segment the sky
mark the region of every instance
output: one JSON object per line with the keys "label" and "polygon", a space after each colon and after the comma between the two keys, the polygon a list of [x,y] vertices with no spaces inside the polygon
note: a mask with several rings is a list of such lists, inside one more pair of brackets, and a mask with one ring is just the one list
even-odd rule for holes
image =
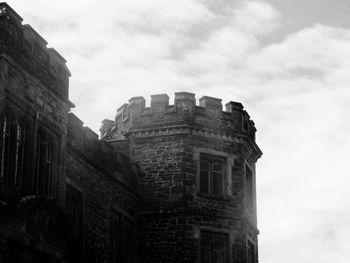
{"label": "sky", "polygon": [[350,104],[350,0],[262,0],[258,1],[240,0],[102,0],[98,1],[86,0],[63,1],[53,0],[11,0],[7,2],[24,18],[23,23],[30,24],[57,50],[67,59],[72,75],[70,82],[70,99],[77,107],[72,111],[97,133],[101,122],[105,118],[113,119],[117,108],[134,96],[144,96],[149,103],[151,94],[168,93],[172,101],[175,92],[184,91],[196,93],[197,100],[204,95],[222,98],[224,103],[232,100],[242,102],[257,126],[257,142],[264,153],[257,165],[258,222],[259,232],[259,258],[262,263],[345,263],[349,262],[350,210],[350,183],[348,162],[350,154]]}

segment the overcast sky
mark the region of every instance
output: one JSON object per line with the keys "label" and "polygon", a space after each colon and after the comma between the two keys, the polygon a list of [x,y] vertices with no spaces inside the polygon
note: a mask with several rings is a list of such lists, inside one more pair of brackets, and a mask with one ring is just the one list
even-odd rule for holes
{"label": "overcast sky", "polygon": [[9,4],[24,18],[24,23],[30,24],[55,48],[67,59],[72,75],[70,82],[70,98],[76,105],[74,112],[89,126],[97,131],[103,118],[113,119],[117,108],[134,96],[143,95],[149,102],[150,94],[168,93],[172,100],[174,92],[185,91],[196,93],[197,99],[204,95],[222,98],[224,103],[232,100],[242,102],[257,126],[257,142],[264,153],[257,166],[258,212],[260,234],[259,249],[261,263],[349,263],[350,211],[350,177],[348,160],[350,155],[350,104],[350,0],[268,0],[264,1],[206,0],[93,0],[60,1],[56,0],[9,0]]}

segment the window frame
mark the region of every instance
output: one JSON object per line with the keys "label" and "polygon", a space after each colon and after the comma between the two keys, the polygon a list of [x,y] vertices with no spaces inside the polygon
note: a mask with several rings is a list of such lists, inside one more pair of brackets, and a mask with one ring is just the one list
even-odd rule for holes
{"label": "window frame", "polygon": [[256,192],[255,185],[255,175],[253,167],[252,167],[247,163],[245,163],[244,168],[244,182],[245,200],[245,204],[248,209],[253,210],[255,209],[256,205],[255,190]]}
{"label": "window frame", "polygon": [[[229,199],[232,195],[232,179],[234,163],[236,156],[232,154],[211,149],[195,147],[193,149],[193,159],[196,164],[196,195],[202,197],[217,199]],[[209,192],[209,194],[201,192],[200,184],[201,176],[200,177],[201,169],[201,155],[212,156],[214,160],[222,160],[221,162],[223,170],[222,179],[222,195],[215,196]]]}
{"label": "window frame", "polygon": [[[83,241],[85,240],[84,235],[84,215],[85,211],[84,206],[85,203],[84,198],[84,194],[83,190],[78,187],[70,182],[71,181],[67,181],[66,184],[66,211],[67,217],[70,223],[72,228],[72,232],[75,239],[78,244],[78,256],[83,259],[83,250],[85,242]],[[75,212],[69,209],[73,206],[69,206],[69,205],[74,203],[69,201],[74,200],[74,201],[78,200],[78,215],[73,215]],[[79,221],[79,225],[78,230],[75,228],[76,224],[74,224],[78,221]],[[74,198],[69,200],[69,196],[75,197],[79,197],[75,199]],[[74,223],[72,223],[72,217],[74,217]]]}
{"label": "window frame", "polygon": [[25,175],[24,172],[26,169],[26,159],[27,143],[26,126],[24,122],[19,120],[16,124],[16,136],[15,141],[16,139],[15,153],[15,172],[14,176],[15,184],[16,186],[23,187],[23,180]]}
{"label": "window frame", "polygon": [[[135,220],[126,213],[118,208],[112,206],[110,210],[109,235],[110,255],[109,255],[111,263],[135,263],[135,255],[134,253],[136,244],[135,233]],[[119,258],[116,250],[112,249],[113,243],[116,241],[118,248],[116,248],[123,252],[121,253],[124,258]],[[116,229],[121,236],[118,240],[114,239],[115,235],[112,234],[115,233]],[[118,218],[119,224],[117,227],[118,229],[115,228],[115,218]],[[130,227],[128,232],[128,227]]]}
{"label": "window frame", "polygon": [[48,196],[52,196],[55,192],[53,188],[53,183],[56,175],[54,171],[56,170],[55,163],[57,147],[57,140],[56,135],[45,130],[40,128],[36,131],[35,140],[35,148],[34,165],[34,169],[32,179],[32,192],[36,195]]}
{"label": "window frame", "polygon": [[15,118],[13,114],[5,113],[2,117],[1,131],[0,168],[0,177],[3,182],[17,188],[19,190],[23,190],[22,187],[24,172],[26,169],[26,151],[27,147],[26,128],[25,122],[16,118]]}
{"label": "window frame", "polygon": [[10,157],[11,137],[11,119],[8,114],[4,114],[4,115],[2,119],[1,146],[1,151],[0,176],[2,181],[6,182],[7,179],[8,181],[9,173]]}
{"label": "window frame", "polygon": [[[211,196],[217,198],[222,197],[226,195],[225,183],[225,179],[227,172],[225,168],[227,161],[225,157],[212,155],[203,153],[200,153],[200,157],[199,168],[200,171],[199,176],[199,194]],[[203,191],[204,184],[203,183],[203,177],[206,172],[207,185],[205,187],[208,191]],[[219,170],[215,170],[215,166],[219,166],[220,168]],[[203,164],[207,165],[203,170]]]}
{"label": "window frame", "polygon": [[257,244],[251,237],[247,235],[246,240],[246,263],[252,263],[250,262],[249,261],[249,253],[250,249],[249,251],[250,245],[253,249],[253,255],[252,253],[253,259],[252,258],[253,262],[253,263],[257,262],[258,257],[257,252]]}
{"label": "window frame", "polygon": [[202,253],[203,249],[203,245],[202,243],[204,235],[209,236],[213,239],[218,236],[225,237],[225,249],[224,249],[226,253],[225,255],[226,259],[225,258],[224,263],[232,263],[232,248],[231,250],[232,244],[232,233],[229,231],[221,229],[217,229],[202,227],[201,227],[197,230],[199,230],[199,238],[198,245],[199,243],[198,250],[198,263],[203,263]]}

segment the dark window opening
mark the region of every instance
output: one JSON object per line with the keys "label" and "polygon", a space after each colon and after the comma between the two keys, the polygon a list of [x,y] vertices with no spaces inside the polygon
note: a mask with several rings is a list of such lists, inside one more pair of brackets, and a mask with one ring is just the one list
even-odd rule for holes
{"label": "dark window opening", "polygon": [[53,151],[52,142],[47,135],[39,131],[38,130],[36,141],[35,163],[34,182],[34,190],[35,194],[40,195],[50,195],[51,191],[52,177],[52,157]]}
{"label": "dark window opening", "polygon": [[255,250],[255,246],[252,242],[248,240],[247,245],[247,263],[255,263],[256,259]]}
{"label": "dark window opening", "polygon": [[20,123],[11,123],[11,119],[5,116],[3,120],[2,126],[1,147],[1,177],[5,183],[18,187],[22,185],[22,181],[24,169],[25,153],[25,131],[24,126]]}
{"label": "dark window opening", "polygon": [[10,121],[9,119],[6,115],[3,120],[2,133],[2,139],[1,137],[2,142],[1,147],[2,145],[1,152],[1,177],[6,183],[8,180],[9,173],[10,145],[10,134],[11,136]]}
{"label": "dark window opening", "polygon": [[228,261],[228,234],[210,232],[206,231],[202,231],[201,233],[200,250],[200,262],[203,263],[227,263]]}
{"label": "dark window opening", "polygon": [[201,154],[200,156],[199,188],[199,192],[203,194],[207,194],[218,197],[223,196],[225,193],[224,186],[225,180],[224,176],[225,172],[225,167],[226,159],[222,157],[219,157],[206,154]]}
{"label": "dark window opening", "polygon": [[18,123],[16,129],[16,137],[15,158],[15,170],[14,181],[15,185],[19,186],[23,186],[23,182],[25,167],[25,145],[26,141],[25,140],[25,129],[23,125],[24,124]]}
{"label": "dark window opening", "polygon": [[201,161],[200,164],[200,192],[202,193],[209,194],[209,188],[210,182],[209,184],[210,172],[210,166],[208,162],[206,161]]}
{"label": "dark window opening", "polygon": [[110,247],[111,263],[130,263],[134,262],[134,229],[133,222],[126,218],[126,217],[115,211],[111,212],[110,225]]}
{"label": "dark window opening", "polygon": [[72,187],[67,185],[66,192],[66,210],[68,219],[71,225],[72,230],[76,241],[77,241],[79,248],[82,249],[83,224],[83,206],[82,193]]}
{"label": "dark window opening", "polygon": [[[41,130],[37,132],[36,140],[32,141],[30,135],[30,131],[24,121],[16,121],[5,115],[1,122],[0,149],[0,180],[5,183],[16,187],[17,189],[25,194],[34,195],[32,194],[43,195],[50,195],[53,182],[53,172],[54,148],[53,139],[54,135],[48,133]],[[29,161],[31,157],[29,150],[33,146],[34,148],[33,155],[33,164]]]}
{"label": "dark window opening", "polygon": [[254,198],[253,181],[253,175],[251,170],[246,164],[245,170],[246,168],[246,177],[245,175],[246,183],[246,198],[248,207],[250,207],[252,208],[254,204]]}

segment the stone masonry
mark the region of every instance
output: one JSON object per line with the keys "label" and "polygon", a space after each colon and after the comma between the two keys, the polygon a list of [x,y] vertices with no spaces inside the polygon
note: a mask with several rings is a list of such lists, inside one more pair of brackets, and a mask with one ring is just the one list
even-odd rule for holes
{"label": "stone masonry", "polygon": [[[151,107],[146,108],[144,97],[133,97],[118,110],[114,121],[104,120],[101,129],[101,137],[117,150],[121,150],[143,170],[138,179],[138,190],[141,197],[141,209],[137,211],[139,227],[138,238],[140,262],[198,262],[200,247],[201,231],[225,233],[229,236],[229,262],[247,262],[247,239],[254,245],[254,262],[257,262],[257,239],[255,189],[255,163],[262,153],[255,143],[255,125],[240,103],[230,102],[226,104],[226,111],[222,111],[221,99],[209,97],[201,98],[197,107],[194,94],[185,92],[175,93],[175,105],[169,105],[169,97],[165,94],[151,95]],[[225,164],[223,194],[216,197],[200,193],[199,188],[200,157],[204,154],[223,157]],[[253,190],[252,195],[253,205],[249,206],[246,188],[246,169],[251,169],[253,176]]]}

